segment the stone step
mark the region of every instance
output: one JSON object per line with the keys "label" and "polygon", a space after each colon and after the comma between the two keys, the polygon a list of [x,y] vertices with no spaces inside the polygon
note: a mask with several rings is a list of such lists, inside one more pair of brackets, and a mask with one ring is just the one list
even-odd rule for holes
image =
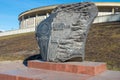
{"label": "stone step", "polygon": [[68,62],[60,63],[46,62],[35,60],[31,61],[30,62],[29,60],[28,65],[29,68],[42,69],[48,70],[59,71],[72,73],[81,74],[96,75],[97,75],[107,70],[106,65],[105,63],[101,62],[90,62],[86,61],[82,62]]}
{"label": "stone step", "polygon": [[[69,72],[57,71],[45,69],[37,69],[25,67],[22,63],[23,62],[17,62],[11,61],[13,62],[7,62],[7,63],[5,62],[1,63],[0,61],[0,80],[120,80],[120,71],[112,71],[108,70],[100,74],[94,76],[92,75],[82,74],[78,74]],[[59,62],[58,64],[60,64]],[[65,64],[64,62],[63,64]],[[66,65],[68,65],[67,63]]]}
{"label": "stone step", "polygon": [[0,80],[88,80],[86,79],[93,77],[91,75],[79,74],[70,73],[66,72],[55,71],[40,69],[32,69],[28,68],[28,69],[12,70],[13,71],[4,72],[0,73]]}

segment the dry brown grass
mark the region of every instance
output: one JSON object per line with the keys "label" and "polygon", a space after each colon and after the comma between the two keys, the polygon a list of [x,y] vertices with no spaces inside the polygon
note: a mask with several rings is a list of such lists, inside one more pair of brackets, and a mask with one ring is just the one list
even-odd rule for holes
{"label": "dry brown grass", "polygon": [[37,42],[35,38],[33,31],[32,33],[27,33],[15,35],[10,36],[0,37],[0,60],[14,60],[23,59],[31,55],[36,53],[37,55],[38,51]]}
{"label": "dry brown grass", "polygon": [[107,62],[108,66],[109,69],[118,70],[120,70],[120,22],[113,22],[111,23],[95,24],[91,27],[88,37],[86,47],[86,60],[94,61]]}
{"label": "dry brown grass", "polygon": [[[120,70],[120,22],[111,22],[113,23],[108,23],[96,24],[92,25],[91,30],[90,28],[89,34],[87,40],[86,49],[85,60],[93,61],[106,62],[108,64],[108,68],[114,70]],[[36,39],[35,38],[34,33],[27,33],[23,34],[15,35],[12,36],[0,37],[0,60],[10,60],[23,59],[31,55],[36,54],[39,52],[39,51]]]}

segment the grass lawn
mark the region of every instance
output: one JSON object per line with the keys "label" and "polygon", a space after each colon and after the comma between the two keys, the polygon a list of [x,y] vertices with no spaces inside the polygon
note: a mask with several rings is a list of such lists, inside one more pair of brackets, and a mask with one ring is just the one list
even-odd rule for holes
{"label": "grass lawn", "polygon": [[[86,47],[85,60],[90,61],[106,62],[108,66],[108,69],[115,70],[120,70],[120,22],[111,22],[111,23],[93,24],[88,34],[87,42]],[[38,54],[39,52],[39,50],[36,39],[35,38],[34,32],[30,32],[32,33],[27,33],[14,35],[10,36],[0,37],[0,61],[5,60],[22,60],[29,56],[34,54]]]}

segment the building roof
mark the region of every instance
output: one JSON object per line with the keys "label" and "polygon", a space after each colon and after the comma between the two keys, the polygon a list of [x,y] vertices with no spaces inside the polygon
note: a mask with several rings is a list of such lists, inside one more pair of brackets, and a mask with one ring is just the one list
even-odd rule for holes
{"label": "building roof", "polygon": [[[21,13],[18,18],[18,19],[22,18],[22,16],[29,14],[39,12],[37,11],[42,12],[47,10],[51,10],[57,7],[59,5],[50,5],[52,6],[47,6],[35,8],[31,9]],[[96,4],[96,6],[101,7],[116,7],[120,8],[120,2],[115,3],[117,2],[98,2],[94,4]]]}
{"label": "building roof", "polygon": [[51,6],[47,6],[35,8],[31,9],[21,13],[19,16],[19,18],[23,16],[24,15],[35,12],[48,10],[51,9],[53,9],[59,5],[53,5]]}
{"label": "building roof", "polygon": [[120,7],[120,2],[115,3],[117,2],[96,2],[98,3],[94,3],[98,6],[111,6],[116,7]]}

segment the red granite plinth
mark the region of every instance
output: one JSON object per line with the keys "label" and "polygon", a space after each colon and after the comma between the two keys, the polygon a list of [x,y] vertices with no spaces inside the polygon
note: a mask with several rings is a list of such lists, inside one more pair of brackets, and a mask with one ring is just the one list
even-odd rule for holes
{"label": "red granite plinth", "polygon": [[[37,69],[32,68],[28,68],[24,66],[23,66],[22,62],[18,63],[17,61],[17,63],[13,61],[8,63],[5,62],[3,65],[3,63],[1,64],[0,62],[0,80],[120,80],[120,71],[113,71],[107,70],[104,72],[100,74],[93,76],[94,75],[80,74],[72,73],[70,72],[58,71],[43,69],[39,69],[35,68]],[[67,65],[68,64],[71,64],[69,65],[74,64],[70,62],[68,63],[63,63],[65,64]],[[90,66],[91,63],[92,65],[94,64],[90,62],[90,64],[86,64]],[[72,70],[74,71],[78,70],[76,69]],[[80,63],[83,65],[86,65],[82,63]],[[74,65],[76,64],[75,62]],[[96,65],[95,63],[94,66]],[[67,70],[69,70],[68,68]]]}
{"label": "red granite plinth", "polygon": [[36,79],[32,78],[24,77],[16,75],[11,75],[9,74],[10,75],[6,74],[1,73],[3,74],[0,73],[0,80],[39,80],[41,79]]}
{"label": "red granite plinth", "polygon": [[12,64],[12,65],[8,67],[9,69],[5,68],[7,69],[1,68],[3,69],[5,70],[0,71],[0,80],[87,80],[91,78],[92,76],[93,78],[95,74],[96,75],[106,70],[106,65],[105,63],[97,62],[86,62],[88,61],[82,62],[72,62],[58,63],[48,62],[44,62],[36,60],[32,61],[29,61],[28,63],[28,67],[21,66],[23,67],[20,68],[16,67],[15,69],[11,67],[13,67],[17,66]]}
{"label": "red granite plinth", "polygon": [[0,73],[0,80],[86,80],[91,77],[93,77],[91,75],[79,74],[68,73],[66,72],[54,71],[41,69],[37,70],[39,69],[29,69],[31,68],[28,69],[14,70],[6,72],[4,72]]}
{"label": "red granite plinth", "polygon": [[107,70],[106,65],[105,63],[99,62],[90,62],[86,61],[82,62],[72,62],[58,63],[48,62],[44,62],[36,60],[32,60],[34,61],[29,61],[28,64],[29,69],[30,68],[43,69],[47,70],[60,71],[72,73],[82,74],[95,75],[99,74]]}

